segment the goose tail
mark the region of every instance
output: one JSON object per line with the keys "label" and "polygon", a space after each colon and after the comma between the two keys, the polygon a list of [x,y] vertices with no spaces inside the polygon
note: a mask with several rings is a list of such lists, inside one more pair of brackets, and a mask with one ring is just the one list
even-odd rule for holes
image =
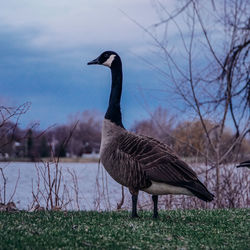
{"label": "goose tail", "polygon": [[214,195],[210,192],[208,190],[200,181],[198,181],[194,182],[188,183],[188,185],[185,185],[186,188],[192,192],[195,196],[204,201],[209,202],[213,200],[214,199]]}

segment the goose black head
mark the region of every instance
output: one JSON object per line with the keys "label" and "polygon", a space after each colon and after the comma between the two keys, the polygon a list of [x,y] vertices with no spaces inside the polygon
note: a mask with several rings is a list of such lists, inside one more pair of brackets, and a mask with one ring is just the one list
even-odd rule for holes
{"label": "goose black head", "polygon": [[108,67],[110,68],[115,65],[117,64],[121,64],[121,60],[119,56],[116,52],[110,51],[104,51],[100,56],[93,60],[89,62],[88,61],[88,65],[95,64],[103,65]]}

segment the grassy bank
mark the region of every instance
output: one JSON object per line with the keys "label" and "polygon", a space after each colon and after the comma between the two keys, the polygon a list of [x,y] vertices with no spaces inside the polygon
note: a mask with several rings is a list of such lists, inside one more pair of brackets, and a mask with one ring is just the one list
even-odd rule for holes
{"label": "grassy bank", "polygon": [[216,249],[249,249],[250,244],[249,235],[250,230],[249,223],[250,209],[234,209],[230,210],[202,210],[170,211],[161,211],[159,220],[155,220],[151,218],[152,212],[140,212],[141,219],[131,219],[129,212],[105,212],[101,213],[97,212],[38,212],[30,213],[26,212],[10,213],[0,212],[0,249],[7,249],[19,248],[32,249],[39,249],[68,248],[75,249],[79,248],[104,249],[177,249],[205,249],[209,248]]}

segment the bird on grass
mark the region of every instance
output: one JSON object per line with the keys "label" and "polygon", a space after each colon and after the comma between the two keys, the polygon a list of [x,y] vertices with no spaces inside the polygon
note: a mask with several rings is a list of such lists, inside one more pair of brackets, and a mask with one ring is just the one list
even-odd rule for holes
{"label": "bird on grass", "polygon": [[198,178],[195,172],[183,161],[165,144],[153,138],[147,136],[134,134],[126,130],[123,125],[120,104],[122,89],[122,62],[118,54],[112,51],[105,51],[99,57],[87,63],[90,65],[103,65],[110,68],[112,77],[111,89],[108,107],[103,121],[100,154],[100,159],[104,167],[113,179],[122,185],[128,187],[132,197],[132,217],[138,217],[137,210],[137,202],[139,190],[152,194],[152,198],[154,206],[153,215],[154,219],[158,217],[158,195],[176,194],[178,195],[182,194],[190,196],[195,196],[204,201],[213,201],[214,195],[207,190],[204,185]]}

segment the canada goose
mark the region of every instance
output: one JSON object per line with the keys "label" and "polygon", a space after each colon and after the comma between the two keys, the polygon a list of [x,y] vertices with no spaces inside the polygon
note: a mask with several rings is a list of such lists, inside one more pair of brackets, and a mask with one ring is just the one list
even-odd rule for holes
{"label": "canada goose", "polygon": [[122,63],[118,54],[112,51],[106,51],[94,60],[89,62],[88,65],[94,64],[105,65],[111,69],[112,79],[111,91],[109,101],[109,105],[103,122],[100,152],[100,159],[103,165],[112,178],[122,185],[128,187],[132,197],[132,217],[138,217],[137,212],[137,200],[139,189],[153,195],[152,198],[154,205],[154,217],[158,217],[158,195],[173,194],[183,194],[197,197],[205,201],[212,201],[214,196],[207,189],[199,180],[196,174],[186,163],[179,159],[173,151],[166,145],[155,139],[145,136],[134,134],[126,130],[123,125],[120,107],[120,103],[122,88]]}
{"label": "canada goose", "polygon": [[241,167],[245,167],[250,168],[250,160],[242,162],[240,164],[236,166],[237,168]]}

